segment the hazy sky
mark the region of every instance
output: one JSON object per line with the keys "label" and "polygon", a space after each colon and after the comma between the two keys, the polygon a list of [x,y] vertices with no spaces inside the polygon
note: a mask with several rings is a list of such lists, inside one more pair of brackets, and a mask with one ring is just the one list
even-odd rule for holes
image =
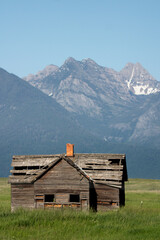
{"label": "hazy sky", "polygon": [[113,68],[118,71],[122,69],[127,62],[139,62],[158,80],[160,80],[160,0],[0,0],[0,67],[21,77],[28,75],[30,73],[35,73],[50,64],[61,66],[68,57],[73,57],[78,60],[86,58],[91,58],[100,65]]}

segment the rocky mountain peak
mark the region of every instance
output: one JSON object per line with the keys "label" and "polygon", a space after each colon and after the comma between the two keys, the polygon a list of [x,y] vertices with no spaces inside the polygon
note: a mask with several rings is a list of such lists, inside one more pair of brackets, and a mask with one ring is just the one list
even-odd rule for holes
{"label": "rocky mountain peak", "polygon": [[65,60],[64,64],[73,63],[73,62],[77,62],[73,57],[69,57]]}
{"label": "rocky mountain peak", "polygon": [[135,63],[135,64],[130,62],[126,64],[124,68],[120,71],[121,74],[127,76],[127,77],[131,75],[131,73],[133,70],[134,68],[134,73],[136,71],[138,73],[146,71],[140,63]]}
{"label": "rocky mountain peak", "polygon": [[[35,75],[31,74],[24,78],[28,82],[50,96],[55,97],[60,95],[62,84],[68,82],[75,82],[75,78],[78,82],[78,87],[76,93],[78,91],[85,93],[85,86],[82,92],[82,87],[85,84],[89,84],[89,87],[93,88],[94,92],[97,91],[103,93],[100,97],[106,99],[106,96],[110,95],[111,89],[116,92],[118,88],[119,90],[117,96],[123,95],[124,99],[124,91],[128,99],[130,96],[130,92],[136,95],[148,95],[153,93],[160,92],[160,82],[154,79],[144,67],[139,63],[134,63],[128,62],[125,66],[120,72],[116,72],[115,70],[98,65],[95,61],[89,58],[78,61],[72,57],[69,57],[60,68],[54,65],[49,65],[41,71],[40,71]],[[60,101],[60,96],[57,101],[61,102]],[[62,102],[66,102],[65,100]],[[67,91],[71,92],[70,90]],[[64,90],[63,93],[64,96]]]}
{"label": "rocky mountain peak", "polygon": [[141,76],[142,78],[142,74],[146,76],[146,77],[150,79],[155,80],[143,66],[139,63],[127,63],[124,68],[120,71],[120,75],[121,73],[124,77],[128,78],[132,75],[134,75],[134,77],[137,76],[135,77],[139,76],[137,77]]}
{"label": "rocky mountain peak", "polygon": [[134,93],[136,95],[148,95],[152,93],[155,93],[160,91],[160,84],[157,80],[153,78],[149,72],[139,63],[134,64],[132,63],[127,63],[126,65],[120,72],[121,77],[122,81],[125,81],[130,91]]}
{"label": "rocky mountain peak", "polygon": [[71,57],[70,57],[66,59],[64,63],[59,69],[60,73],[62,70],[63,72],[68,71],[66,72],[71,71],[76,71],[77,73],[77,68],[78,70],[80,66],[80,62],[75,59]]}
{"label": "rocky mountain peak", "polygon": [[85,59],[83,59],[82,62],[87,64],[98,65],[95,61],[89,58]]}
{"label": "rocky mountain peak", "polygon": [[29,74],[28,76],[24,77],[24,80],[28,81],[35,80],[41,80],[46,77],[54,73],[58,68],[58,66],[51,64],[47,66],[42,70],[38,72],[34,75],[35,74]]}

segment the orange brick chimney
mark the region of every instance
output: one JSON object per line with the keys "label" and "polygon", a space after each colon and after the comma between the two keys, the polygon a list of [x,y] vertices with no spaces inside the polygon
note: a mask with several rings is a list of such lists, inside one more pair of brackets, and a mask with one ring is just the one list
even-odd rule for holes
{"label": "orange brick chimney", "polygon": [[66,146],[66,156],[69,157],[73,157],[74,155],[74,144],[67,143]]}

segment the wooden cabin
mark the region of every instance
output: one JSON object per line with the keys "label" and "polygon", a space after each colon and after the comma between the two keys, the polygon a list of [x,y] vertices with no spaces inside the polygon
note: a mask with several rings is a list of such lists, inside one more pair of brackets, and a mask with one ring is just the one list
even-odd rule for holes
{"label": "wooden cabin", "polygon": [[11,183],[11,210],[21,207],[34,209],[32,208],[64,208],[68,207],[76,209],[87,210],[92,209],[97,211],[110,209],[125,205],[125,186],[124,182],[128,179],[127,175],[126,160],[125,154],[74,154],[74,144],[67,144],[67,153],[65,154],[49,155],[13,156],[12,165],[13,169],[9,172],[13,173],[9,177],[9,183]]}

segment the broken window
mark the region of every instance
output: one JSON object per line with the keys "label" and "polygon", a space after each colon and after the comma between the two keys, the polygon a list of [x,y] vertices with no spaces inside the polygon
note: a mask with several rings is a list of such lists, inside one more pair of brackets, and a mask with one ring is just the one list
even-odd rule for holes
{"label": "broken window", "polygon": [[52,194],[48,195],[45,195],[45,202],[54,202],[55,200],[54,194],[50,195]]}
{"label": "broken window", "polygon": [[72,202],[80,202],[80,199],[79,194],[70,194],[70,198],[69,201]]}

